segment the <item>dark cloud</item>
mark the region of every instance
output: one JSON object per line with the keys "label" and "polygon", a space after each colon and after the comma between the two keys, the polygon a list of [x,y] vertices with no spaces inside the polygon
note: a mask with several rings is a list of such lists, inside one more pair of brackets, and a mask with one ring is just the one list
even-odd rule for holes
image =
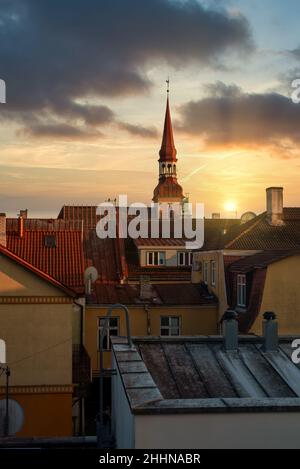
{"label": "dark cloud", "polygon": [[180,120],[177,126],[184,132],[201,137],[205,140],[207,146],[216,147],[227,145],[232,146],[241,145],[250,147],[274,145],[286,155],[294,146],[300,146],[300,104],[294,104],[291,98],[277,93],[268,93],[262,94],[246,93],[232,85],[228,86],[220,82],[212,86],[213,94],[197,101],[190,101],[179,108]]}
{"label": "dark cloud", "polygon": [[29,137],[44,138],[52,138],[66,140],[78,140],[93,139],[98,138],[102,136],[101,132],[93,129],[89,129],[76,127],[68,124],[62,123],[56,124],[50,124],[32,125],[28,127],[21,130],[20,133]]}
{"label": "dark cloud", "polygon": [[289,51],[290,53],[295,59],[300,60],[300,46],[297,48]]}
{"label": "dark cloud", "polygon": [[26,114],[28,119],[35,119],[48,112],[66,120],[68,124],[75,125],[75,120],[82,119],[85,124],[96,126],[111,122],[114,116],[111,110],[103,106],[90,106],[91,98],[104,96],[109,97],[145,92],[151,85],[145,72],[148,63],[164,61],[176,68],[194,62],[214,66],[227,51],[250,52],[252,47],[251,33],[248,22],[243,16],[233,17],[224,12],[202,7],[196,0],[175,1],[167,0],[88,0],[0,0],[0,53],[1,77],[7,82],[7,101],[5,117],[20,118]]}
{"label": "dark cloud", "polygon": [[135,136],[140,136],[146,138],[154,138],[158,136],[158,132],[156,128],[154,127],[146,127],[139,125],[135,125],[127,123],[119,123],[119,128],[126,131],[131,134]]}

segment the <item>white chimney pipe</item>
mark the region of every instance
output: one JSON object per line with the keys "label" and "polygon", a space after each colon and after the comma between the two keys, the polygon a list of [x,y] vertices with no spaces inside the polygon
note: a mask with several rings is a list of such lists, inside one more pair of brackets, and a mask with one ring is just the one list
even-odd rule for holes
{"label": "white chimney pipe", "polygon": [[279,226],[283,225],[283,187],[270,187],[266,189],[267,209],[267,220],[270,225],[275,226]]}

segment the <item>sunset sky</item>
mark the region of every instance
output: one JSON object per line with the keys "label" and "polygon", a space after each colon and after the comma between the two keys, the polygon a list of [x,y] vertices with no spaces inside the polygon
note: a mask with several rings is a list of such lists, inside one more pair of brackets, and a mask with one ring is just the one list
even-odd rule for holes
{"label": "sunset sky", "polygon": [[193,202],[204,202],[207,217],[216,211],[228,216],[223,206],[227,201],[236,202],[238,214],[251,210],[259,212],[265,209],[265,188],[272,185],[283,185],[285,206],[300,205],[299,185],[300,167],[300,104],[293,103],[291,82],[300,76],[300,0],[71,0],[0,0],[0,78],[5,80],[7,88],[7,104],[0,104],[1,129],[0,134],[0,211],[15,216],[19,209],[28,207],[30,216],[56,216],[62,204],[96,204],[119,194],[128,194],[130,201],[150,202],[158,174],[158,152],[160,147],[166,100],[166,78],[170,76],[170,101],[178,159],[178,180]]}

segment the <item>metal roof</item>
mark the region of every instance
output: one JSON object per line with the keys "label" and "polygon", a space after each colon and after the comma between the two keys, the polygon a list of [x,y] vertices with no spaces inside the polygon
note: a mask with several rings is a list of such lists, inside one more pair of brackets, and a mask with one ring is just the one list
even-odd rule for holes
{"label": "metal roof", "polygon": [[219,336],[202,336],[198,337],[158,338],[150,337],[134,339],[134,346],[131,350],[124,342],[124,339],[113,338],[113,350],[126,394],[133,412],[153,413],[158,412],[175,412],[242,411],[290,410],[295,409],[300,410],[300,368],[291,361],[291,337],[280,338],[280,346],[277,352],[264,352],[262,346],[262,338],[255,336],[239,336],[239,351],[225,351],[223,347],[223,338]]}

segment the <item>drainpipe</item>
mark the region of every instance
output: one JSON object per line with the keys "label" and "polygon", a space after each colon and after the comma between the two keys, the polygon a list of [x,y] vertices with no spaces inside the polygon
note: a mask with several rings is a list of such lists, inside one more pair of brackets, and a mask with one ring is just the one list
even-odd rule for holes
{"label": "drainpipe", "polygon": [[151,334],[151,327],[150,310],[150,306],[148,304],[144,304],[144,311],[146,312],[147,318],[147,335],[150,336]]}

